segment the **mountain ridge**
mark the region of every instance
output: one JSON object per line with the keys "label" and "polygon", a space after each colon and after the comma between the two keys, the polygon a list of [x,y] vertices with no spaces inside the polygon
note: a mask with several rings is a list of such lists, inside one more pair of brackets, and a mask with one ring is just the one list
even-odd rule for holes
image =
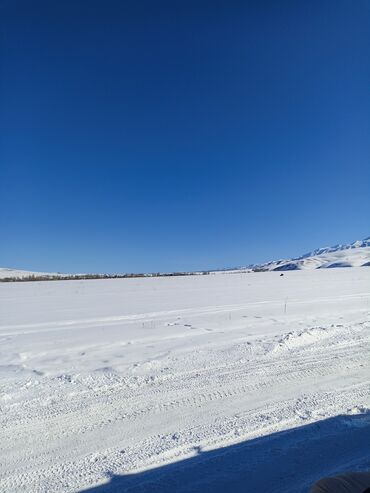
{"label": "mountain ridge", "polygon": [[349,244],[338,244],[333,246],[317,248],[300,256],[289,259],[282,259],[259,264],[253,264],[246,267],[205,271],[193,272],[146,274],[125,274],[121,275],[95,274],[68,274],[37,272],[16,269],[0,268],[0,281],[11,280],[46,280],[90,278],[129,277],[141,276],[140,277],[160,275],[177,275],[231,272],[247,272],[284,271],[329,268],[370,266],[370,235],[362,240],[357,240]]}
{"label": "mountain ridge", "polygon": [[282,259],[260,264],[255,264],[249,267],[253,271],[280,271],[299,270],[321,268],[350,267],[370,266],[370,236],[362,240],[357,240],[349,244],[339,244],[332,246],[319,248],[306,253],[300,256],[289,259]]}

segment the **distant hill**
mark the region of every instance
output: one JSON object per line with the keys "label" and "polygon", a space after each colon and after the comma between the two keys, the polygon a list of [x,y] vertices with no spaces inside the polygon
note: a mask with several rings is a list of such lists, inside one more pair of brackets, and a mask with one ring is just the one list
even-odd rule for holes
{"label": "distant hill", "polygon": [[0,281],[54,280],[93,279],[139,277],[167,276],[194,275],[239,272],[287,271],[311,269],[349,267],[360,267],[358,266],[370,267],[370,236],[362,240],[356,241],[350,244],[346,245],[341,244],[330,247],[319,248],[296,258],[273,261],[262,264],[258,264],[243,268],[225,269],[217,271],[182,272],[166,273],[132,274],[66,274],[37,272],[5,268],[0,268]]}
{"label": "distant hill", "polygon": [[185,272],[177,272],[137,273],[109,274],[90,273],[80,274],[72,274],[50,273],[29,271],[5,268],[0,268],[0,282],[25,281],[44,281],[73,280],[86,280],[132,278],[151,277],[169,277],[176,276],[199,275],[209,274],[209,271]]}
{"label": "distant hill", "polygon": [[340,244],[330,247],[319,248],[296,258],[274,261],[262,264],[250,266],[253,271],[284,271],[309,269],[328,268],[349,267],[370,266],[370,237],[357,241],[347,245]]}
{"label": "distant hill", "polygon": [[56,276],[60,276],[60,274],[56,273],[35,272],[31,271],[22,270],[6,268],[0,268],[0,280],[9,279],[21,279],[33,277],[43,277]]}

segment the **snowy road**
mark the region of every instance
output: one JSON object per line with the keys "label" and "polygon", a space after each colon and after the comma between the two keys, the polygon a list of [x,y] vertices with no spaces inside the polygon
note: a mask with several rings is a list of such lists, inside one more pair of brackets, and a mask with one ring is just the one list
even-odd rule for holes
{"label": "snowy road", "polygon": [[[154,483],[159,491],[216,491],[215,485],[233,484],[236,492],[242,478],[244,491],[306,492],[309,484],[320,475],[350,468],[370,468],[367,450],[362,440],[370,436],[370,420],[367,411],[370,406],[370,268],[358,268],[288,272],[282,278],[279,273],[225,274],[186,277],[0,284],[0,492],[152,491]],[[325,456],[319,461],[313,459],[319,452]],[[339,451],[335,443],[348,443]],[[267,467],[261,476],[261,463]],[[320,433],[314,422],[321,422]]]}

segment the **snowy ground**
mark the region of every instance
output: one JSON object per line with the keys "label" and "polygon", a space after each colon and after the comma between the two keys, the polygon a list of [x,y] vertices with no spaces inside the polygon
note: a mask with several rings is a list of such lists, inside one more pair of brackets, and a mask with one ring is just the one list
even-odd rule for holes
{"label": "snowy ground", "polygon": [[164,278],[16,283],[0,283],[0,492],[21,492],[224,491],[303,493],[316,478],[348,469],[369,469],[370,409],[370,268],[358,268],[288,272],[282,277],[276,272]]}

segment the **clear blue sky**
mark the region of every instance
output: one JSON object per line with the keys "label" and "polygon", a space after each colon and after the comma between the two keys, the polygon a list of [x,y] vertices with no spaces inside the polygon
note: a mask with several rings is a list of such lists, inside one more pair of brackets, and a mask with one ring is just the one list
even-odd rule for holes
{"label": "clear blue sky", "polygon": [[368,0],[265,1],[139,0],[67,0],[59,1],[2,0],[1,7],[0,228],[0,266],[68,272],[95,271],[105,272],[177,270],[233,266],[292,256],[323,245],[350,241],[370,235],[370,9]]}

